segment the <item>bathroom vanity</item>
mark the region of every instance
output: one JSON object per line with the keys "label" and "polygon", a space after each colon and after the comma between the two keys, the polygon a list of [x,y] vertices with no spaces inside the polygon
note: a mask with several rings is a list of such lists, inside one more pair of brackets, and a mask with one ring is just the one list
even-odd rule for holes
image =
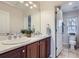
{"label": "bathroom vanity", "polygon": [[30,38],[26,38],[31,40],[28,41],[23,43],[10,45],[11,44],[2,44],[0,41],[0,58],[45,58],[49,57],[50,53],[50,44],[51,36],[38,36],[40,37]]}

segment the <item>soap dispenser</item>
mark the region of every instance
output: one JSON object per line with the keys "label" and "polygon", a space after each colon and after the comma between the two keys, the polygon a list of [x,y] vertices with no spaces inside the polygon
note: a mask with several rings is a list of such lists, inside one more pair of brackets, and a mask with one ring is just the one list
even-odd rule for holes
{"label": "soap dispenser", "polygon": [[51,29],[49,24],[47,24],[46,33],[47,35],[51,35]]}

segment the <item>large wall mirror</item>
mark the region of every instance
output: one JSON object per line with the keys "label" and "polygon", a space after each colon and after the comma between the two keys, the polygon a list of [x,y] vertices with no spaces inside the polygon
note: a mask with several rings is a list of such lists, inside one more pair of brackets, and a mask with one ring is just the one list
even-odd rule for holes
{"label": "large wall mirror", "polygon": [[[35,32],[41,32],[41,23],[40,16],[41,18],[40,11],[40,3],[36,2],[35,2],[37,6],[36,8],[30,9],[30,7],[27,13],[26,11],[26,14],[24,18],[24,29],[26,29],[30,27],[31,27],[32,30],[33,26],[35,28]],[[26,26],[26,24],[27,24],[27,25]]]}
{"label": "large wall mirror", "polygon": [[[30,2],[24,1],[25,2],[15,1],[6,1],[4,2],[0,2],[0,33],[15,33],[19,32],[23,29],[28,29],[29,27],[32,28],[34,27],[35,28],[35,32],[41,32],[41,26],[40,13],[40,3],[38,2],[32,2],[32,4],[30,4],[28,3]],[[28,5],[27,7],[26,3],[29,4],[29,7]],[[36,4],[36,8],[35,6]]]}
{"label": "large wall mirror", "polygon": [[1,10],[0,11],[0,33],[9,33],[10,29],[10,16],[9,12],[8,12]]}

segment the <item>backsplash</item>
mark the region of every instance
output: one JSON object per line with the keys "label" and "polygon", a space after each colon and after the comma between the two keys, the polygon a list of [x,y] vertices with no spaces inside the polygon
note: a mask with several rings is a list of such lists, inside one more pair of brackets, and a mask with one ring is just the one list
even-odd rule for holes
{"label": "backsplash", "polygon": [[9,34],[7,33],[0,33],[0,36],[7,36]]}

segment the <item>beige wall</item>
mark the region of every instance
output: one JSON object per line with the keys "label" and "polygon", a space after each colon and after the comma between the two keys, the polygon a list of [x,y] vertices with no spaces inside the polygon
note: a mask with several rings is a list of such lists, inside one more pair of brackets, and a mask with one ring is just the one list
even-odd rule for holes
{"label": "beige wall", "polygon": [[54,6],[52,2],[46,2],[42,3],[41,1],[40,6],[41,10],[40,8],[41,12],[41,32],[44,34],[46,34],[46,30],[47,24],[50,24],[52,33],[51,46],[51,55],[49,56],[54,57],[55,57],[55,10]]}
{"label": "beige wall", "polygon": [[0,10],[2,10],[8,12],[10,15],[10,32],[19,32],[23,27],[23,20],[24,22],[23,18],[24,20],[24,15],[22,11],[19,9],[15,7],[11,6],[8,5],[2,2],[0,2]]}
{"label": "beige wall", "polygon": [[40,2],[40,6],[41,20],[41,33],[46,34],[46,28],[48,23],[51,27],[51,36],[52,34],[51,43],[51,53],[50,57],[55,57],[55,6],[58,6],[66,2],[61,1],[63,2],[59,1],[58,2],[56,1],[51,1],[53,2],[49,1],[47,2]]}

